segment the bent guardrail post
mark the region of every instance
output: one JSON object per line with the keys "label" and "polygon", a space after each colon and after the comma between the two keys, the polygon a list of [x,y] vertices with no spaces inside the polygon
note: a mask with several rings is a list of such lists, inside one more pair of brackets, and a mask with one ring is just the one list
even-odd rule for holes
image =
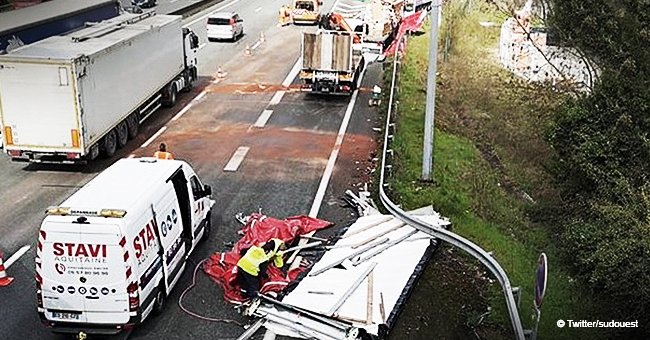
{"label": "bent guardrail post", "polygon": [[391,201],[384,190],[385,182],[386,155],[388,147],[388,134],[392,112],[397,66],[397,60],[400,54],[396,51],[393,66],[393,72],[392,76],[386,121],[380,176],[379,193],[381,201],[385,208],[394,216],[411,226],[463,250],[478,260],[489,269],[499,282],[502,288],[505,298],[516,339],[521,340],[525,340],[525,333],[523,329],[512,287],[506,273],[495,259],[487,252],[472,242],[452,232],[438,226],[434,226],[412,217]]}

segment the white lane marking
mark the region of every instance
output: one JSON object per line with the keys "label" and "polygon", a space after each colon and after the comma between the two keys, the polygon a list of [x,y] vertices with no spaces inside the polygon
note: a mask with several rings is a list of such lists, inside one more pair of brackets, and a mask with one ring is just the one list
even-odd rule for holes
{"label": "white lane marking", "polygon": [[298,74],[302,65],[302,57],[300,57],[294,65],[285,79],[282,83],[283,88],[284,87],[288,87],[293,81]]}
{"label": "white lane marking", "polygon": [[[323,199],[337,159],[340,149],[342,145],[351,116],[358,94],[358,89],[354,91],[354,92],[346,110],[345,115],[340,127],[335,144],[331,153],[318,189],[310,211],[309,216],[313,217],[317,217]],[[360,78],[364,75],[362,74]]]}
{"label": "white lane marking", "polygon": [[272,98],[269,103],[269,105],[276,105],[280,102],[286,91],[280,90],[281,91],[277,91]]}
{"label": "white lane marking", "polygon": [[175,121],[178,119],[191,108],[192,104],[193,103],[189,103],[170,120]]}
{"label": "white lane marking", "polygon": [[261,45],[261,41],[259,40],[257,41],[256,41],[254,45],[251,46],[251,50],[254,50]]}
{"label": "white lane marking", "polygon": [[259,128],[264,127],[269,119],[273,112],[273,110],[267,110],[269,109],[265,110],[264,110],[254,125],[254,127],[258,127]]}
{"label": "white lane marking", "polygon": [[205,96],[207,92],[205,90],[203,91],[196,96],[192,101],[198,101]]}
{"label": "white lane marking", "polygon": [[134,158],[136,155],[135,154],[131,154],[126,158]]}
{"label": "white lane marking", "polygon": [[223,170],[232,172],[237,171],[237,170],[244,159],[250,148],[248,147],[239,147],[235,152],[228,163],[226,165]]}
{"label": "white lane marking", "polygon": [[226,8],[240,1],[241,0],[234,0],[234,1],[219,7],[212,10],[206,14],[184,25],[184,27],[187,27],[192,25],[207,18],[207,17],[216,12]]}
{"label": "white lane marking", "polygon": [[255,12],[259,12],[262,8],[263,7],[257,7],[259,8],[255,9]]}
{"label": "white lane marking", "polygon": [[152,136],[144,143],[141,146],[141,148],[145,148],[149,145],[160,135],[168,128],[165,126],[163,126]]}
{"label": "white lane marking", "polygon": [[21,247],[18,251],[8,258],[6,262],[4,263],[5,269],[7,269],[22,256],[28,251],[30,247],[29,245],[24,245],[26,246]]}
{"label": "white lane marking", "polygon": [[208,44],[206,43],[202,43],[204,44],[200,44],[198,48],[200,50],[206,46]]}
{"label": "white lane marking", "polygon": [[178,1],[180,0],[171,0],[168,2],[173,3]]}

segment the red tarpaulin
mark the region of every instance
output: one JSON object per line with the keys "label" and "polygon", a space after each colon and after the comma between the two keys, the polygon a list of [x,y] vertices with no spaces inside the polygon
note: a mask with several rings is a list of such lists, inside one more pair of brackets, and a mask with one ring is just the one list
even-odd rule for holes
{"label": "red tarpaulin", "polygon": [[[233,247],[231,251],[223,253],[218,252],[210,256],[203,265],[204,272],[224,289],[224,299],[229,302],[240,303],[245,300],[242,296],[239,284],[236,279],[236,265],[240,257],[240,251],[255,245],[259,245],[273,238],[278,238],[289,244],[299,236],[313,231],[331,226],[334,223],[306,216],[294,216],[282,220],[255,213],[249,216],[249,219],[241,231],[245,234]],[[272,291],[279,292],[283,290],[289,282],[293,281],[305,268],[301,266],[285,274],[273,265],[268,265],[267,277],[262,280],[262,286],[260,290],[263,293]]]}
{"label": "red tarpaulin", "polygon": [[401,43],[403,38],[407,31],[415,32],[419,30],[423,23],[426,17],[427,13],[426,11],[420,11],[406,17],[404,17],[400,23],[399,29],[395,38],[390,46],[386,49],[384,54],[387,56],[392,56],[395,52],[396,49],[401,52],[403,52],[405,48],[405,43]]}

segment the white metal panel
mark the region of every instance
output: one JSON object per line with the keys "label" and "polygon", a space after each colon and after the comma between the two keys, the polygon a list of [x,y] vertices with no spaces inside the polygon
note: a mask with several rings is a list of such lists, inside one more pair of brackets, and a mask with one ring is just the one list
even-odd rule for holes
{"label": "white metal panel", "polygon": [[48,150],[69,151],[73,150],[71,133],[72,129],[79,129],[78,120],[74,78],[72,71],[72,65],[68,63],[52,63],[35,61],[29,62],[0,62],[0,108],[3,120],[3,126],[12,127],[14,146],[26,146],[34,150]]}
{"label": "white metal panel", "polygon": [[[126,41],[122,41],[91,57],[86,69],[86,76],[80,79],[81,99],[84,108],[82,120],[85,131],[83,140],[90,145],[100,138],[120,121],[169,82],[182,71],[184,64],[182,29],[180,16],[177,20],[166,22],[161,26],[148,29],[148,26],[133,25],[130,29],[139,29],[143,32]],[[92,38],[79,44],[92,43]]]}
{"label": "white metal panel", "polygon": [[320,38],[321,43],[321,47],[320,51],[321,55],[321,65],[320,70],[332,70],[333,49],[333,45],[334,35],[328,34],[322,34]]}
{"label": "white metal panel", "polygon": [[[397,219],[386,220],[384,215],[377,215],[362,216],[351,226],[336,244],[335,248],[328,250],[311,269],[308,275],[303,278],[292,292],[283,299],[285,303],[319,313],[327,314],[336,303],[360,276],[373,261],[378,263],[373,272],[373,287],[371,315],[367,315],[369,303],[368,278],[363,281],[345,301],[335,313],[338,317],[359,320],[368,320],[370,324],[354,322],[355,326],[361,327],[372,334],[377,334],[379,324],[384,323],[379,306],[383,303],[386,319],[392,314],[405,288],[430,244],[430,237],[422,232],[418,232],[357,266],[348,265],[346,270],[336,267],[314,276],[309,275],[363,248],[352,248],[352,246],[382,235],[394,241],[415,230],[408,225],[384,234],[400,224]],[[279,334],[300,337],[294,330],[278,327],[268,322],[264,325]],[[430,215],[416,217],[433,224],[443,223],[440,216],[435,213]],[[379,245],[361,255],[365,256],[374,250],[383,247]]]}

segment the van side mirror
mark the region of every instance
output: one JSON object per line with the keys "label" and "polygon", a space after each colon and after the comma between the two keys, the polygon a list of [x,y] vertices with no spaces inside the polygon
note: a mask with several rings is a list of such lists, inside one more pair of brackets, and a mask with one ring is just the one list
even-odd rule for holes
{"label": "van side mirror", "polygon": [[210,185],[205,184],[204,187],[203,192],[204,196],[208,196],[212,195],[212,190]]}
{"label": "van side mirror", "polygon": [[195,34],[193,34],[191,38],[191,42],[192,48],[198,48],[199,46],[199,39],[197,35]]}

